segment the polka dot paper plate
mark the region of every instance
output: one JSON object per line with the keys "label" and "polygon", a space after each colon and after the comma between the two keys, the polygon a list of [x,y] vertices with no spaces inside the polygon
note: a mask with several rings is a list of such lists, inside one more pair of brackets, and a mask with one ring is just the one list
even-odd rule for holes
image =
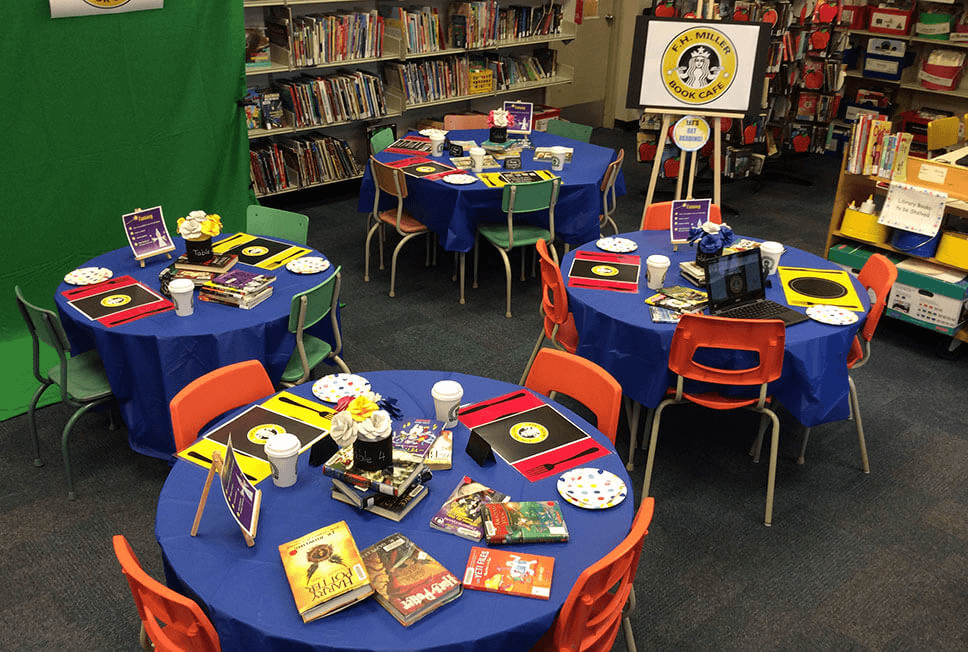
{"label": "polka dot paper plate", "polygon": [[586,509],[605,509],[620,504],[625,498],[627,494],[626,484],[617,476],[609,471],[593,468],[578,468],[569,471],[560,476],[557,482],[557,489],[560,495],[568,502],[578,507]]}
{"label": "polka dot paper plate", "polygon": [[447,183],[454,185],[468,185],[477,181],[477,177],[467,174],[456,173],[443,176],[442,180]]}
{"label": "polka dot paper plate", "polygon": [[109,279],[113,276],[113,272],[109,269],[102,267],[85,267],[73,270],[64,277],[65,282],[72,285],[91,285],[102,282]]}
{"label": "polka dot paper plate", "polygon": [[615,237],[605,237],[600,239],[595,243],[599,248],[605,251],[617,253],[625,253],[635,251],[638,247],[637,243],[627,238]]}
{"label": "polka dot paper plate", "polygon": [[315,274],[327,270],[331,264],[329,260],[323,257],[305,256],[294,259],[286,264],[286,269],[294,273],[301,274]]}
{"label": "polka dot paper plate", "polygon": [[363,392],[370,390],[371,386],[370,382],[358,375],[352,374],[339,373],[323,377],[314,383],[312,389],[313,394],[321,400],[334,403],[345,396],[357,396]]}
{"label": "polka dot paper plate", "polygon": [[858,315],[856,313],[839,306],[827,305],[813,305],[806,309],[807,316],[814,320],[825,324],[836,325],[847,325],[855,323],[858,319]]}

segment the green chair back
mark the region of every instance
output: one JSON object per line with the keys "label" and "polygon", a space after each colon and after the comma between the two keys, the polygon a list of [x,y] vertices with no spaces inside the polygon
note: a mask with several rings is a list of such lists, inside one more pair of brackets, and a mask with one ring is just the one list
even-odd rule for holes
{"label": "green chair back", "polygon": [[375,154],[380,152],[393,143],[395,139],[393,129],[389,127],[386,127],[375,132],[370,138],[371,154]]}
{"label": "green chair back", "polygon": [[[339,355],[342,345],[340,326],[335,310],[338,304],[341,281],[341,268],[337,267],[334,274],[315,287],[292,296],[289,328],[296,336],[296,347],[282,375],[281,384],[291,386],[308,380],[313,369],[324,360],[331,359],[346,373],[351,373]],[[334,341],[330,343],[305,333],[305,329],[313,326],[329,315]]]}
{"label": "green chair back", "polygon": [[302,329],[307,329],[313,327],[330,313],[335,307],[338,300],[339,288],[341,281],[341,267],[337,267],[336,272],[326,280],[311,289],[295,294],[292,298],[289,325],[289,331],[296,334],[299,329],[299,320],[304,296],[306,300],[306,307],[303,319]]}
{"label": "green chair back", "polygon": [[547,133],[564,137],[586,143],[590,143],[593,130],[593,127],[590,126],[558,119],[550,119],[547,125]]}
{"label": "green chair back", "polygon": [[556,201],[560,179],[557,178],[530,183],[509,184],[504,187],[502,197],[502,211],[507,212],[519,213],[524,212],[532,212],[551,208]]}
{"label": "green chair back", "polygon": [[302,245],[307,245],[309,221],[308,216],[288,211],[257,205],[249,205],[247,211],[246,231],[250,234],[281,238]]}
{"label": "green chair back", "polygon": [[40,345],[44,344],[54,349],[61,361],[59,379],[52,379],[61,384],[63,400],[68,401],[66,376],[67,372],[66,360],[69,352],[69,342],[59,318],[55,313],[32,304],[25,299],[19,286],[15,286],[15,292],[17,303],[32,339],[33,349],[33,369],[34,375],[38,382],[45,383],[50,382],[40,368]]}

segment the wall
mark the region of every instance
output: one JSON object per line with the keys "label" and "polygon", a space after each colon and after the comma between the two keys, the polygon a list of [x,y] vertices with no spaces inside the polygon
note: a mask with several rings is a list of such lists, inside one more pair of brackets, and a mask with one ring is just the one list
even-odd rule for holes
{"label": "wall", "polygon": [[[12,295],[16,283],[32,301],[53,309],[53,292],[66,273],[102,251],[128,245],[121,226],[121,214],[161,204],[170,230],[176,234],[175,219],[196,208],[221,213],[230,231],[242,228],[249,195],[246,133],[236,101],[244,92],[242,3],[238,0],[167,0],[163,9],[107,15],[51,19],[47,0],[26,2],[4,2],[0,14],[5,33],[2,75],[4,121],[0,162],[0,192],[4,212],[0,235],[6,255],[0,256],[0,285],[5,289],[0,305],[0,345],[29,348],[24,327]],[[20,366],[4,375],[0,420],[23,411],[36,383]]]}

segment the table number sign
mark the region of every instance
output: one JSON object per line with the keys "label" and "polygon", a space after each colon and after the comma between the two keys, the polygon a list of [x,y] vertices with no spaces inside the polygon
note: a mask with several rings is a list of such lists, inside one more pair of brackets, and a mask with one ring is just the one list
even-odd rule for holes
{"label": "table number sign", "polygon": [[947,193],[899,182],[891,182],[887,197],[877,222],[880,224],[932,237],[937,234],[940,227],[948,197]]}
{"label": "table number sign", "polygon": [[133,212],[122,216],[122,220],[129,245],[134,255],[135,260],[139,260],[143,268],[145,259],[157,255],[166,254],[170,260],[171,256],[168,252],[176,249],[164,220],[161,205],[147,210],[137,209]]}
{"label": "table number sign", "polygon": [[520,156],[507,156],[503,161],[504,168],[508,170],[518,170],[522,169],[522,161]]}

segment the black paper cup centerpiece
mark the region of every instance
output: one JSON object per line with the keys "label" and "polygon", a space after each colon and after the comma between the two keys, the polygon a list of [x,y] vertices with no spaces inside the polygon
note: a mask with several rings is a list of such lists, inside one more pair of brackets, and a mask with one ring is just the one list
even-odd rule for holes
{"label": "black paper cup centerpiece", "polygon": [[353,466],[359,470],[370,471],[379,471],[392,466],[392,438],[388,436],[378,441],[364,441],[358,438],[353,445]]}
{"label": "black paper cup centerpiece", "polygon": [[213,258],[212,239],[209,237],[202,240],[185,239],[186,249],[186,254],[189,262],[194,263],[203,263],[208,261]]}

